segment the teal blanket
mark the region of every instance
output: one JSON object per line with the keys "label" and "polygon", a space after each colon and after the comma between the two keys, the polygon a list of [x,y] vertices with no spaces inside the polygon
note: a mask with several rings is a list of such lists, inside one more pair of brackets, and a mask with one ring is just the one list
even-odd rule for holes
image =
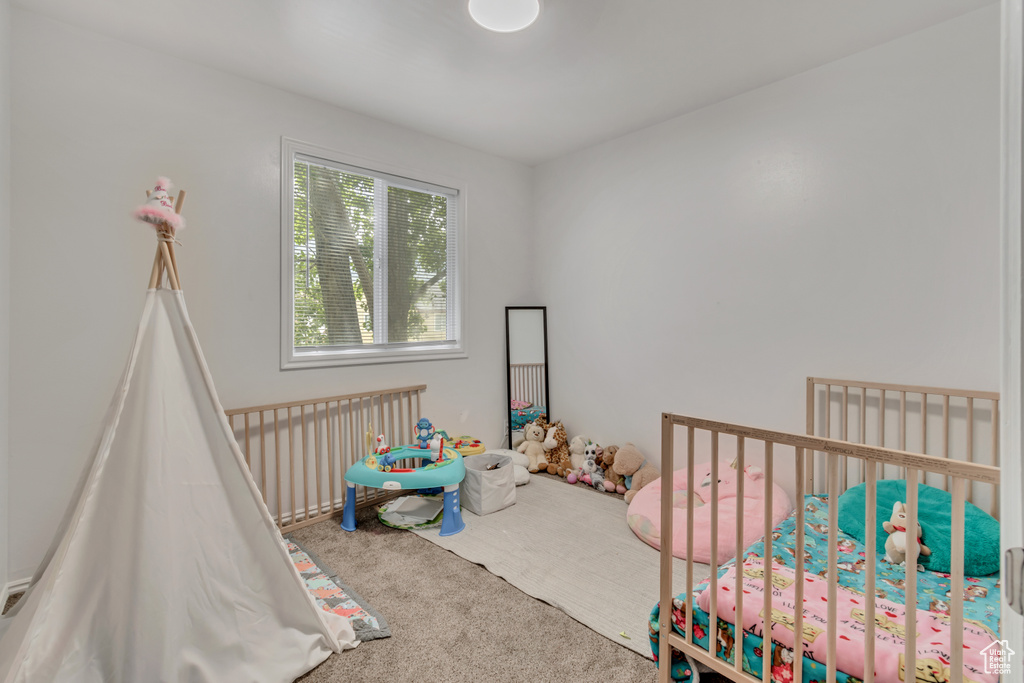
{"label": "teal blanket", "polygon": [[[923,542],[931,551],[931,556],[920,556],[918,561],[928,570],[938,572],[951,572],[951,520],[952,498],[951,493],[923,484],[918,484],[918,517],[923,533]],[[964,576],[985,576],[1000,571],[999,522],[970,502],[965,502],[965,522],[966,536],[964,564]],[[865,517],[866,485],[862,483],[843,493],[839,499],[839,528],[862,543],[865,539]],[[877,525],[876,536],[878,557],[884,556],[887,535],[882,524],[890,519],[895,501],[906,502],[906,480],[885,480],[877,482],[876,511]]]}

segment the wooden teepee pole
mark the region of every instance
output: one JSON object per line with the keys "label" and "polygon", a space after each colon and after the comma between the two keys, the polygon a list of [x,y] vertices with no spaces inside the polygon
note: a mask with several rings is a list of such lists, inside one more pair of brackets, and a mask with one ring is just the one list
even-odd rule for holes
{"label": "wooden teepee pole", "polygon": [[[149,286],[150,289],[156,288],[160,282],[163,271],[166,269],[172,290],[180,290],[180,283],[174,251],[173,242],[174,232],[170,225],[165,223],[157,227],[158,239],[158,245],[154,259]],[[176,199],[175,212],[180,215],[185,196],[185,190],[180,190]],[[152,191],[148,190],[146,192],[148,198]]]}

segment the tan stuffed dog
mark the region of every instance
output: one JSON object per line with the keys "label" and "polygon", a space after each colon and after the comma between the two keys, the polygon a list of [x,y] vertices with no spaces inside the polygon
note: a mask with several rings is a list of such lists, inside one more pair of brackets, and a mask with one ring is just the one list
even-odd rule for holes
{"label": "tan stuffed dog", "polygon": [[529,460],[528,472],[535,473],[542,469],[546,469],[548,463],[545,457],[545,449],[543,444],[545,437],[545,430],[539,425],[535,423],[529,423],[524,428],[524,434],[525,440],[521,443],[517,449],[518,452],[526,455]]}
{"label": "tan stuffed dog", "polygon": [[625,477],[632,477],[629,489],[624,495],[625,502],[629,503],[639,490],[646,485],[659,478],[660,474],[654,465],[648,462],[641,452],[631,443],[627,443],[614,453],[613,471]]}

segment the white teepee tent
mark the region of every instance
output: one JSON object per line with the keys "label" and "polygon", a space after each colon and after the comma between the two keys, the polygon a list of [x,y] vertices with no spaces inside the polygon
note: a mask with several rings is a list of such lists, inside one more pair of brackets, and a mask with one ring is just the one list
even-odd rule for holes
{"label": "white teepee tent", "polygon": [[[225,417],[179,289],[170,223],[159,224],[160,242],[138,332],[98,444],[50,550],[32,580],[31,586],[3,623],[0,639],[0,683],[95,682],[290,682],[334,653],[357,644],[350,622],[318,608],[299,575],[249,473]],[[172,288],[159,287],[165,269]]]}

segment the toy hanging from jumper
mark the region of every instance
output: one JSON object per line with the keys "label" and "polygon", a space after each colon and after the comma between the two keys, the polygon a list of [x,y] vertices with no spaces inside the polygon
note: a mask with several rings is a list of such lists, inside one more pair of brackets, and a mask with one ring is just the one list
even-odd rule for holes
{"label": "toy hanging from jumper", "polygon": [[430,442],[435,433],[432,423],[426,418],[420,418],[416,425],[416,434],[415,438],[419,441],[419,448],[424,449],[430,448]]}
{"label": "toy hanging from jumper", "polygon": [[444,455],[445,439],[439,434],[434,434],[429,444],[430,452],[430,458],[432,462],[443,461],[445,457]]}

